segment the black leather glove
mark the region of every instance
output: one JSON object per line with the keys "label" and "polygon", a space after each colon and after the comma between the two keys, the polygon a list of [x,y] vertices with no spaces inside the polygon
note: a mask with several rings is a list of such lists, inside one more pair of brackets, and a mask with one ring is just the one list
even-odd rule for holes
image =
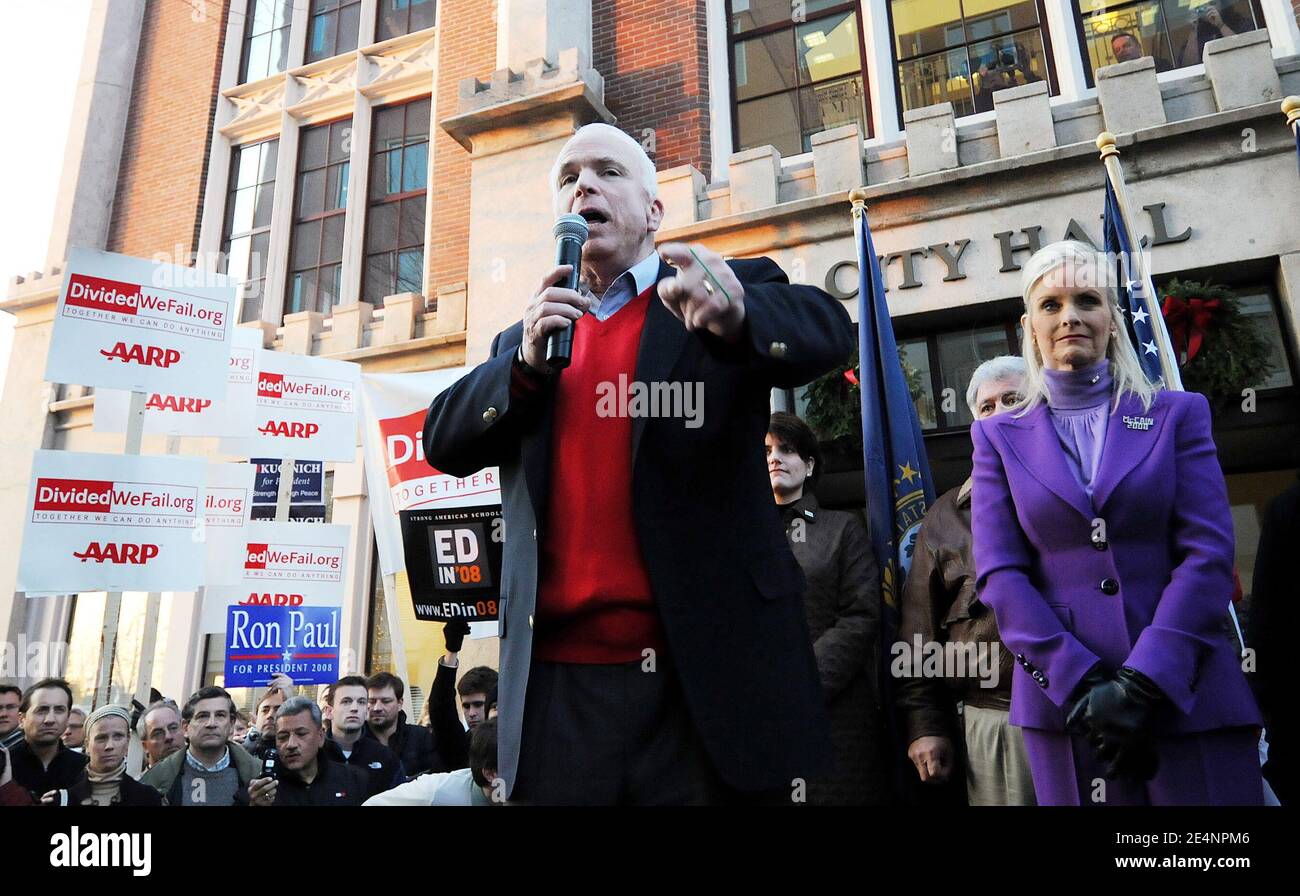
{"label": "black leather glove", "polygon": [[1070,733],[1084,735],[1088,734],[1088,727],[1084,719],[1089,698],[1094,688],[1110,681],[1111,676],[1099,662],[1086,673],[1067,700],[1065,708],[1067,713],[1066,728]]}
{"label": "black leather glove", "polygon": [[1076,704],[1067,720],[1067,729],[1075,730],[1071,725],[1083,727],[1100,761],[1107,763],[1106,777],[1112,779],[1120,777],[1148,780],[1157,772],[1158,760],[1154,745],[1153,721],[1167,699],[1154,682],[1136,669],[1124,666],[1109,680],[1093,686],[1086,696]]}
{"label": "black leather glove", "polygon": [[458,653],[463,647],[464,638],[470,633],[469,623],[463,619],[456,619],[444,624],[444,634],[448,653]]}

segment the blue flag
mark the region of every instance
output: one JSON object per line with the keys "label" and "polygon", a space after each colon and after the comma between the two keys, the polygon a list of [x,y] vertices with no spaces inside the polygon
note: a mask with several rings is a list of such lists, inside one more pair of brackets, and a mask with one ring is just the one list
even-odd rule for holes
{"label": "blue flag", "polygon": [[1154,326],[1163,326],[1163,319],[1152,321],[1144,298],[1148,290],[1154,290],[1153,285],[1142,275],[1111,181],[1107,176],[1103,228],[1105,252],[1110,256],[1117,256],[1117,278],[1120,306],[1124,309],[1143,371],[1151,383],[1162,383],[1163,371]]}
{"label": "blue flag", "polygon": [[896,607],[905,576],[910,568],[915,541],[926,510],[935,502],[919,418],[902,370],[884,290],[882,277],[864,206],[854,209],[855,230],[860,276],[859,299],[859,349],[865,485],[870,536],[882,574],[882,595],[887,607]]}

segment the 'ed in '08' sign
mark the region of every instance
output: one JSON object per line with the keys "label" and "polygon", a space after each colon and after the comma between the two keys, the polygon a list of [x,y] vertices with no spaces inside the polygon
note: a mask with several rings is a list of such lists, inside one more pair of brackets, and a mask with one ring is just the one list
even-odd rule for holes
{"label": "'ed in '08' sign", "polygon": [[48,381],[89,385],[99,388],[169,394],[178,382],[184,382],[186,397],[217,400],[225,396],[236,304],[236,288],[222,275],[151,262],[117,254],[74,248],[69,257],[55,318],[45,377]]}

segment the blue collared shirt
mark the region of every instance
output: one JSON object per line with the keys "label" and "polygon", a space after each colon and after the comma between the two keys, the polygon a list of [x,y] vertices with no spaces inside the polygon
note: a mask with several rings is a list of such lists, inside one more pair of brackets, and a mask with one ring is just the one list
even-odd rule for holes
{"label": "blue collared shirt", "polygon": [[186,760],[190,767],[197,771],[201,771],[209,773],[219,773],[229,767],[231,759],[229,747],[226,751],[221,760],[211,767],[206,766],[192,755],[187,749],[185,755]]}
{"label": "blue collared shirt", "polygon": [[600,321],[605,321],[634,298],[651,286],[656,280],[659,268],[658,254],[652,250],[647,256],[617,278],[597,301],[591,313]]}

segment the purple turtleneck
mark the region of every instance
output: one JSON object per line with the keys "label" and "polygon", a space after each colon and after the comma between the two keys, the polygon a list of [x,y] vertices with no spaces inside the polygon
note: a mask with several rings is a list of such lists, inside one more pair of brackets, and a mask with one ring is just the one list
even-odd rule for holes
{"label": "purple turtleneck", "polygon": [[1105,438],[1109,407],[1112,397],[1112,378],[1109,372],[1109,360],[1103,359],[1088,367],[1078,370],[1043,370],[1048,391],[1050,416],[1076,479],[1090,497]]}

